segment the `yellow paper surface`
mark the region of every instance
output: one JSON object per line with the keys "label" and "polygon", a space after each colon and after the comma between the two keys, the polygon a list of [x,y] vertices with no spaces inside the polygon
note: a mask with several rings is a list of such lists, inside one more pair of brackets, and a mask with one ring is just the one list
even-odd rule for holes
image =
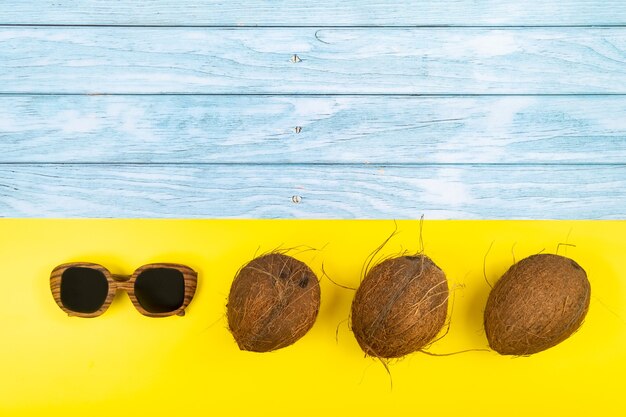
{"label": "yellow paper surface", "polygon": [[[237,415],[258,416],[347,416],[424,415],[477,416],[623,416],[626,409],[624,392],[626,369],[626,221],[424,221],[423,234],[425,252],[445,271],[453,290],[454,306],[449,334],[429,349],[437,354],[488,346],[482,328],[483,309],[490,289],[483,278],[483,265],[492,284],[516,260],[541,251],[555,253],[558,243],[571,243],[577,247],[561,246],[558,253],[575,259],[587,272],[593,289],[590,309],[582,328],[559,346],[530,357],[510,358],[491,352],[474,352],[446,357],[431,357],[418,352],[389,364],[391,379],[380,362],[364,357],[349,329],[347,321],[354,292],[339,287],[321,277],[322,301],[319,317],[313,329],[293,346],[268,354],[240,352],[227,329],[224,309],[230,285],[238,268],[256,254],[279,248],[293,248],[290,254],[310,265],[321,276],[321,265],[335,282],[357,287],[364,260],[395,229],[392,221],[169,220],[74,220],[0,219],[0,338],[0,416],[82,415],[203,416]],[[147,318],[137,313],[126,294],[119,293],[107,313],[93,320],[66,316],[56,305],[49,290],[49,273],[56,265],[73,261],[99,262],[114,273],[129,274],[142,263],[161,262],[184,263],[199,271],[199,287],[185,317]],[[397,234],[378,256],[419,249],[419,221],[399,221]]]}

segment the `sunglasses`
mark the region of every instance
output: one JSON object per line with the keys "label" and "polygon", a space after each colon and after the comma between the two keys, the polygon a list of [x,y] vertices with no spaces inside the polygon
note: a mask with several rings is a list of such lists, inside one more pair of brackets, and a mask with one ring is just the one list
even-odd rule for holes
{"label": "sunglasses", "polygon": [[96,317],[104,313],[111,304],[118,289],[126,291],[135,307],[141,314],[151,317],[163,317],[175,315],[183,316],[196,291],[197,273],[188,266],[170,263],[155,263],[141,266],[130,276],[111,274],[108,269],[96,263],[78,262],[59,265],[51,272],[50,285],[53,297],[60,308],[71,316],[86,317]]}

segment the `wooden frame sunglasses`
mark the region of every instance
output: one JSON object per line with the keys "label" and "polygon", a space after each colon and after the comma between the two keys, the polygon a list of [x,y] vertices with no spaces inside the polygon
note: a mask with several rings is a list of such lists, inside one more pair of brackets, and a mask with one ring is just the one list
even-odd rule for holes
{"label": "wooden frame sunglasses", "polygon": [[136,309],[143,315],[151,317],[163,317],[175,315],[183,316],[196,291],[197,281],[197,272],[187,266],[173,263],[154,263],[141,266],[130,276],[113,274],[102,265],[86,262],[65,263],[54,268],[50,277],[50,286],[53,297],[59,307],[69,315],[86,318],[99,316],[105,312],[112,302],[117,290],[126,291]]}

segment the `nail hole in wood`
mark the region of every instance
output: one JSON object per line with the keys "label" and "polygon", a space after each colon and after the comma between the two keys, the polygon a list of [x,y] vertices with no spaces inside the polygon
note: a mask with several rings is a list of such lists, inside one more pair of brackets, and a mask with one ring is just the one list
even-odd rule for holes
{"label": "nail hole in wood", "polygon": [[302,201],[302,197],[298,195],[293,195],[291,199],[292,203],[297,204],[298,204]]}

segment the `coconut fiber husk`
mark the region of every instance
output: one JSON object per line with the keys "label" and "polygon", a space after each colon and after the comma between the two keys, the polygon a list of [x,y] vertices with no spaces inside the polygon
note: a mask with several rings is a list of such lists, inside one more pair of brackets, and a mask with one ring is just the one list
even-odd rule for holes
{"label": "coconut fiber husk", "polygon": [[503,355],[530,355],[552,347],[563,341],[576,331],[582,323],[588,310],[591,290],[586,272],[573,260],[562,256],[550,254],[541,254],[528,257],[513,265],[495,285],[489,296],[484,313],[484,325],[489,344],[492,349]]}
{"label": "coconut fiber husk", "polygon": [[398,358],[421,349],[434,339],[445,324],[447,313],[449,292],[448,285],[444,272],[426,255],[404,256],[388,259],[376,265],[368,272],[357,290],[352,306],[351,317],[351,328],[360,346],[367,355],[379,358]]}
{"label": "coconut fiber husk", "polygon": [[292,344],[306,334],[315,322],[320,304],[320,289],[317,277],[306,264],[289,256],[278,253],[272,253],[254,259],[241,269],[232,284],[228,300],[227,313],[229,328],[241,350],[266,352],[282,348]]}

